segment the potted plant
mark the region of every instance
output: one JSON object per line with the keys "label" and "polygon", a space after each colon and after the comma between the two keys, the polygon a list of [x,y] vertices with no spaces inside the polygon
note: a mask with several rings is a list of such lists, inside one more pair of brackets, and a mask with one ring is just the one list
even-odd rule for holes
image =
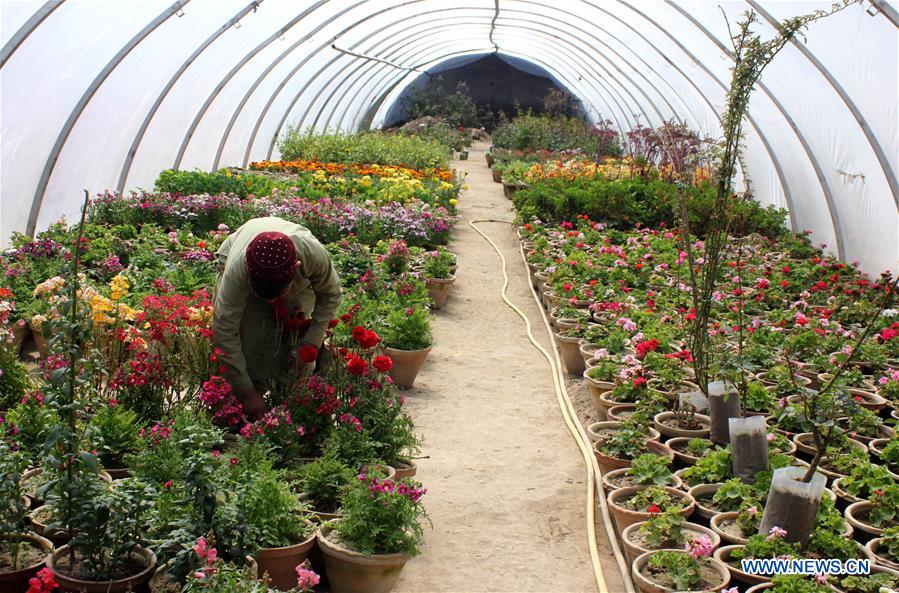
{"label": "potted plant", "polygon": [[711,557],[712,545],[707,539],[701,538],[690,543],[688,550],[662,550],[646,552],[635,559],[632,565],[632,573],[635,583],[642,593],[670,593],[676,591],[720,591],[730,583],[730,576],[726,567],[719,561]]}
{"label": "potted plant", "polygon": [[354,470],[332,455],[325,455],[305,464],[300,471],[300,479],[301,499],[309,506],[312,513],[316,515],[322,520],[330,520],[340,516],[340,500],[344,490],[352,481],[354,477]]}
{"label": "potted plant", "polygon": [[872,539],[866,544],[866,548],[876,559],[877,563],[894,569],[899,570],[899,526],[886,528],[879,537]]}
{"label": "potted plant", "polygon": [[706,438],[675,437],[668,440],[666,443],[673,451],[676,461],[684,466],[689,466],[694,465],[697,461],[718,448],[716,445]]}
{"label": "potted plant", "polygon": [[324,559],[331,590],[335,593],[354,593],[387,592],[392,589],[405,563],[418,553],[423,532],[421,522],[427,516],[420,499],[426,492],[417,481],[406,480],[398,482],[361,474],[353,482],[342,498],[343,517],[322,526],[317,537]]}
{"label": "potted plant", "polygon": [[833,482],[832,487],[837,496],[847,504],[855,503],[869,498],[874,492],[894,483],[893,477],[886,468],[869,462],[862,462],[853,465],[848,476],[841,477]]}
{"label": "potted plant", "polygon": [[883,533],[885,529],[899,525],[899,485],[891,484],[873,492],[867,500],[854,503],[848,506],[845,511],[845,516],[847,520],[857,531],[860,537],[867,539],[879,536]]}
{"label": "potted plant", "polygon": [[813,578],[807,575],[776,575],[770,580],[753,586],[747,589],[745,593],[833,593],[834,589],[827,585],[827,577],[819,578]]}
{"label": "potted plant", "polygon": [[720,538],[711,530],[693,523],[688,523],[684,517],[676,510],[671,509],[654,515],[648,520],[630,525],[622,532],[621,537],[627,561],[631,563],[640,555],[648,551],[661,549],[682,548],[689,541],[696,540],[702,537],[707,537],[714,549],[720,544]]}
{"label": "potted plant", "polygon": [[653,424],[660,433],[668,437],[706,438],[709,434],[710,422],[708,416],[697,414],[695,406],[688,403],[683,403],[674,411],[661,412],[653,417]]}
{"label": "potted plant", "polygon": [[0,440],[0,520],[0,588],[11,591],[21,591],[27,588],[28,581],[44,567],[44,559],[53,549],[52,542],[28,531],[27,501],[22,490],[21,477],[27,465],[27,458],[22,452],[13,448],[5,438]]}
{"label": "potted plant", "polygon": [[136,452],[140,444],[138,419],[136,414],[113,400],[100,407],[92,416],[86,430],[87,438],[97,451],[100,460],[104,468],[113,479],[125,478],[130,474],[126,466],[125,457]]}
{"label": "potted plant", "polygon": [[725,563],[734,580],[751,585],[767,582],[771,580],[770,575],[750,574],[743,571],[741,561],[745,559],[759,559],[783,557],[798,557],[800,550],[799,544],[789,542],[784,539],[786,535],[785,530],[775,526],[766,534],[756,534],[749,537],[745,545],[735,545],[719,547],[714,553],[715,558]]}
{"label": "potted plant", "polygon": [[423,257],[423,269],[428,293],[435,309],[441,309],[446,302],[455,279],[452,270],[455,260],[454,256],[441,247],[437,250],[425,253]]}
{"label": "potted plant", "polygon": [[647,440],[647,436],[639,426],[632,422],[621,422],[619,428],[613,432],[605,432],[597,435],[594,444],[594,454],[600,466],[604,473],[619,468],[629,467],[634,459],[643,453],[650,452],[671,459],[674,455],[666,446],[654,441]]}
{"label": "potted plant", "polygon": [[883,590],[896,590],[899,586],[899,574],[889,569],[878,571],[879,566],[874,566],[871,574],[864,576],[846,576],[842,578],[831,577],[831,586],[841,593],[878,593]]}
{"label": "potted plant", "polygon": [[430,320],[427,308],[412,306],[407,308],[391,310],[387,315],[383,338],[385,347],[385,352],[392,360],[390,375],[396,385],[402,389],[411,388],[432,347]]}
{"label": "potted plant", "polygon": [[748,537],[758,532],[761,518],[760,504],[752,499],[741,503],[737,511],[722,512],[713,516],[710,521],[710,527],[721,539],[729,544],[745,544]]}
{"label": "potted plant", "polygon": [[622,367],[619,363],[605,353],[605,357],[596,356],[586,361],[586,369],[583,376],[589,389],[591,400],[600,420],[607,420],[607,411],[610,406],[600,397],[615,388],[615,380]]}
{"label": "potted plant", "polygon": [[682,491],[670,487],[658,486],[632,486],[616,490],[608,495],[608,505],[619,534],[629,525],[651,518],[653,514],[672,509],[688,518],[695,508],[695,504],[692,498]]}
{"label": "potted plant", "polygon": [[650,453],[645,453],[634,459],[630,467],[617,469],[604,474],[602,482],[605,490],[610,492],[619,488],[637,485],[659,485],[680,488],[681,479],[673,475],[669,467],[671,459]]}
{"label": "potted plant", "polygon": [[719,484],[702,484],[692,487],[688,492],[696,502],[697,514],[708,520],[718,513],[737,511],[745,501],[750,502],[757,506],[762,506],[757,498],[758,492],[752,487],[744,483],[738,478],[731,478]]}

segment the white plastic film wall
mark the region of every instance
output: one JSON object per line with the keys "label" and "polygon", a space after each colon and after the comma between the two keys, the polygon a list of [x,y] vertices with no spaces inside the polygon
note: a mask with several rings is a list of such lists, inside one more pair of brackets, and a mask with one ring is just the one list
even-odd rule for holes
{"label": "white plastic film wall", "polygon": [[[62,215],[75,216],[84,190],[150,188],[160,170],[172,167],[209,169],[277,156],[275,141],[288,125],[351,131],[380,125],[402,90],[425,71],[451,59],[492,53],[541,66],[582,100],[592,118],[609,119],[623,133],[638,123],[656,125],[673,117],[708,135],[717,137],[732,63],[725,16],[733,24],[747,8],[760,13],[759,31],[770,36],[777,21],[829,5],[824,2],[585,0],[546,2],[531,0],[305,0],[39,0],[0,0],[0,239],[5,245],[13,231],[35,232]],[[871,273],[899,269],[899,132],[897,128],[897,12],[894,3],[869,0],[812,25],[807,34],[779,54],[755,89],[745,127],[744,175],[737,182],[748,182],[759,202],[789,208],[793,230],[811,230],[815,241]]]}

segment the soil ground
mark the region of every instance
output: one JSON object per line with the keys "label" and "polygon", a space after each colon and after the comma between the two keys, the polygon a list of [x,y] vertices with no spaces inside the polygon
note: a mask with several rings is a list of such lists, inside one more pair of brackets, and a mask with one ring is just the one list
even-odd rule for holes
{"label": "soil ground", "polygon": [[[485,142],[471,147],[469,160],[454,162],[456,169],[467,172],[468,190],[460,196],[459,211],[462,216],[450,247],[460,259],[457,279],[445,308],[436,313],[433,327],[436,344],[413,388],[405,393],[407,405],[424,440],[418,475],[430,492],[424,499],[434,528],[426,528],[423,554],[407,564],[394,591],[398,593],[463,592],[526,592],[591,593],[596,591],[587,540],[585,468],[583,458],[565,425],[556,398],[549,365],[528,340],[522,320],[501,301],[501,261],[488,243],[466,224],[473,219],[513,220],[514,214],[500,184],[494,183],[484,160]],[[529,315],[537,338],[547,349],[550,344],[532,296],[513,225],[487,222],[478,226],[499,245],[506,258],[510,277],[509,298]],[[624,589],[597,510],[599,549],[609,593],[621,593]],[[569,387],[581,420],[589,420],[593,411],[582,381],[570,380]]]}

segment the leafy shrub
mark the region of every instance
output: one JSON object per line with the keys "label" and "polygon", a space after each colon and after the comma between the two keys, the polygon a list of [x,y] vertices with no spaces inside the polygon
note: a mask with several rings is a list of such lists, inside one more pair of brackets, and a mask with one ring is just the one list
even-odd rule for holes
{"label": "leafy shrub", "polygon": [[352,480],[354,476],[354,471],[338,459],[332,456],[322,456],[303,466],[300,471],[302,488],[314,509],[321,512],[334,512],[340,507],[340,499],[345,488]]}
{"label": "leafy shrub", "polygon": [[432,342],[429,313],[426,307],[410,307],[406,309],[392,310],[388,313],[383,334],[384,342],[388,347],[401,350],[419,350],[431,346]]}
{"label": "leafy shrub", "polygon": [[184,195],[219,194],[235,194],[244,199],[249,195],[262,196],[271,195],[274,185],[271,180],[263,176],[248,174],[235,174],[226,169],[207,173],[199,170],[189,171],[182,171],[170,169],[161,172],[155,183],[155,190],[159,192]]}
{"label": "leafy shrub", "polygon": [[502,124],[493,132],[493,142],[496,147],[517,150],[535,150],[544,149],[553,151],[568,150],[581,150],[589,154],[598,153],[601,146],[600,138],[582,119],[564,116],[557,117],[527,114],[521,114],[510,121]]}
{"label": "leafy shrub", "polygon": [[388,165],[397,165],[420,169],[440,167],[445,169],[451,156],[449,148],[434,140],[373,132],[355,135],[337,134],[319,134],[310,130],[304,132],[291,127],[279,142],[278,147],[284,160],[317,160],[323,162],[348,163],[362,163]]}

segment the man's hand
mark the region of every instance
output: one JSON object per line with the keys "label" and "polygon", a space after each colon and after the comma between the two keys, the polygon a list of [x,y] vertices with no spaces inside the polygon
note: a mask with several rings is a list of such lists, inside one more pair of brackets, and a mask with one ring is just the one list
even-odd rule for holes
{"label": "man's hand", "polygon": [[262,417],[268,410],[266,403],[255,388],[251,388],[241,391],[237,391],[236,394],[243,404],[245,413],[249,421],[255,421]]}

